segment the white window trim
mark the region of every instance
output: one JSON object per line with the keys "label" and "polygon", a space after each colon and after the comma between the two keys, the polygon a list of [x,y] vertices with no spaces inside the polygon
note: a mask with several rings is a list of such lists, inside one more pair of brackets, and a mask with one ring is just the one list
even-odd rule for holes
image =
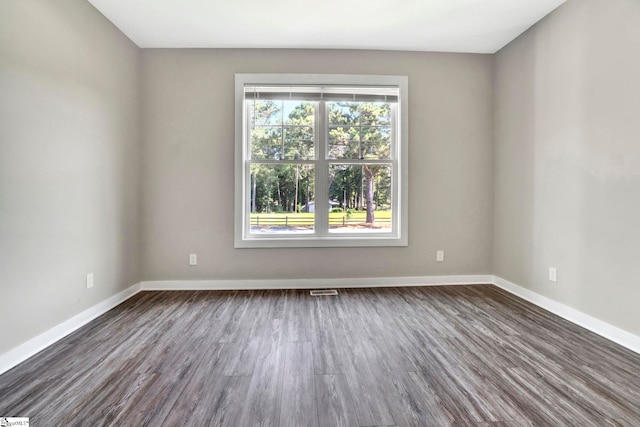
{"label": "white window trim", "polygon": [[[235,199],[234,240],[236,248],[328,247],[367,247],[390,246],[408,246],[408,76],[352,75],[315,74],[235,74]],[[244,111],[244,86],[249,85],[262,85],[383,85],[399,87],[400,97],[397,111],[399,128],[399,135],[395,152],[397,159],[393,160],[394,167],[398,168],[397,176],[400,182],[394,182],[392,191],[394,195],[393,206],[394,220],[396,225],[395,232],[380,234],[348,234],[306,235],[272,235],[255,237],[248,235],[248,198],[244,197],[248,176],[245,166],[246,151],[248,146],[244,140],[244,131],[246,127]],[[316,186],[323,179],[327,180],[326,171],[316,170]],[[327,185],[319,185],[316,190],[326,190]],[[320,155],[325,151],[322,147]],[[321,200],[322,194],[317,195]]]}

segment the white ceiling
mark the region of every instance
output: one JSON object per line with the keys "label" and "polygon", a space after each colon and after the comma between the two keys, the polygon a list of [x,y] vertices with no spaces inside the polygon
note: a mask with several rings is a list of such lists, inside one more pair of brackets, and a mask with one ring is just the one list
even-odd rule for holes
{"label": "white ceiling", "polygon": [[460,52],[494,53],[566,0],[286,0],[87,0],[141,48],[206,48],[302,48],[369,49]]}

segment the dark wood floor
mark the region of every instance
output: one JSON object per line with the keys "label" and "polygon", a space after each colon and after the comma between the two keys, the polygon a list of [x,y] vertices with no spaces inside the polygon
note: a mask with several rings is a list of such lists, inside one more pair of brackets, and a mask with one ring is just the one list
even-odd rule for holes
{"label": "dark wood floor", "polygon": [[474,286],[341,290],[338,297],[310,297],[307,291],[143,292],[0,377],[0,416],[30,416],[32,425],[97,426],[349,426],[606,426],[611,425],[640,426],[640,356],[597,336],[490,285]]}

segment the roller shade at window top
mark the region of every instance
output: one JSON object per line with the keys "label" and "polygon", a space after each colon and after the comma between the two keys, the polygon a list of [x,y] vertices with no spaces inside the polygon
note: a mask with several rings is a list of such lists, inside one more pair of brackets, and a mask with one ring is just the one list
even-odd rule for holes
{"label": "roller shade at window top", "polygon": [[244,96],[245,100],[313,101],[356,102],[397,103],[399,98],[399,87],[361,86],[362,87],[345,86],[284,86],[246,85],[244,88]]}

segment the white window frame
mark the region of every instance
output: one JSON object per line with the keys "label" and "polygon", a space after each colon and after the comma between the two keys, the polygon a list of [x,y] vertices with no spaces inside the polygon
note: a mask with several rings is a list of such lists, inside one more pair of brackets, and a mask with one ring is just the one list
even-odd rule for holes
{"label": "white window frame", "polygon": [[[235,211],[234,240],[236,248],[326,247],[408,246],[408,76],[309,74],[235,74]],[[327,86],[331,85],[376,86],[395,86],[399,88],[399,99],[395,113],[398,119],[392,122],[398,126],[392,130],[396,136],[391,160],[383,162],[392,164],[392,232],[328,233],[328,218],[323,209],[316,210],[316,228],[314,234],[300,234],[290,233],[259,235],[250,233],[250,198],[247,194],[250,181],[248,126],[245,110],[245,87],[254,85],[302,85]],[[318,132],[317,139],[320,143],[316,145],[317,155],[315,174],[315,198],[317,206],[323,206],[324,199],[328,199],[328,163],[351,163],[358,164],[358,160],[326,160],[326,120],[321,120],[324,126],[316,124]]]}

